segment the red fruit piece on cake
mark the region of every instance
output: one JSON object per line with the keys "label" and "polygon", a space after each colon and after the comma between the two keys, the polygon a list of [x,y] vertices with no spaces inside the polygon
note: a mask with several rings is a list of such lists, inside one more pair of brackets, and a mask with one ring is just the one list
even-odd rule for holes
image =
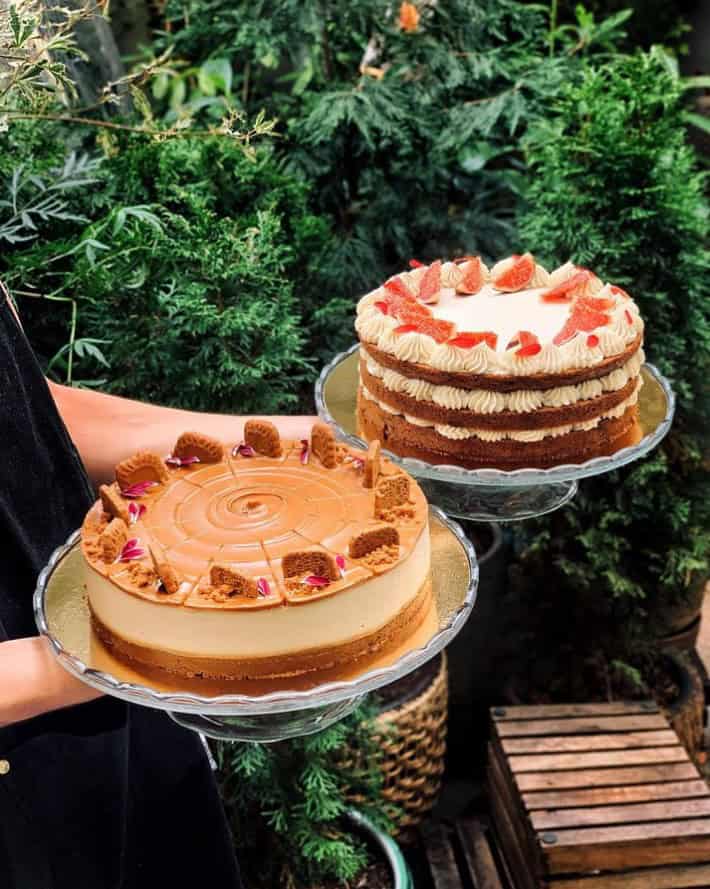
{"label": "red fruit piece on cake", "polygon": [[579,300],[573,307],[570,315],[562,329],[553,339],[554,345],[561,345],[573,337],[579,332],[590,332],[599,327],[607,326],[610,317],[602,312],[597,311],[586,306],[584,300]]}
{"label": "red fruit piece on cake", "polygon": [[484,280],[482,265],[480,257],[472,257],[466,266],[463,277],[456,287],[457,294],[464,295],[472,295],[479,292],[483,286]]}
{"label": "red fruit piece on cake", "polygon": [[615,300],[602,297],[583,297],[578,300],[578,305],[585,309],[596,312],[603,312],[614,307]]}
{"label": "red fruit piece on cake", "polygon": [[418,298],[421,302],[428,304],[434,304],[439,301],[441,288],[441,268],[442,264],[440,260],[437,260],[428,267],[421,280]]}
{"label": "red fruit piece on cake", "polygon": [[518,332],[508,344],[507,349],[518,347],[515,353],[517,357],[530,357],[539,353],[542,349],[538,337],[534,334],[528,331],[523,330]]}
{"label": "red fruit piece on cake", "polygon": [[587,338],[587,346],[591,348],[596,348],[599,344],[599,337],[594,334],[590,334]]}
{"label": "red fruit piece on cake", "polygon": [[471,348],[477,346],[484,341],[491,349],[495,349],[497,345],[497,336],[494,332],[459,332],[453,339],[449,340],[449,345],[456,346],[460,348]]}
{"label": "red fruit piece on cake", "polygon": [[405,298],[412,299],[413,295],[404,282],[400,277],[392,277],[382,285],[388,292],[397,296]]}
{"label": "red fruit piece on cake", "polygon": [[424,263],[421,262],[414,258],[413,258],[409,260],[409,267],[415,269],[415,268],[419,268],[424,266]]}
{"label": "red fruit piece on cake", "polygon": [[630,299],[630,295],[622,288],[615,285],[610,285],[610,290],[614,295],[619,296],[625,299]]}
{"label": "red fruit piece on cake", "polygon": [[535,262],[532,254],[527,253],[521,256],[514,254],[511,258],[514,260],[511,266],[497,276],[492,282],[496,289],[503,291],[512,292],[524,289],[531,283],[535,273]]}
{"label": "red fruit piece on cake", "polygon": [[586,270],[578,270],[568,279],[541,294],[541,299],[546,302],[569,302],[585,288],[592,276],[590,272]]}
{"label": "red fruit piece on cake", "polygon": [[374,304],[377,309],[383,314],[388,315],[389,313],[389,304],[385,301],[376,301]]}
{"label": "red fruit piece on cake", "polygon": [[455,326],[453,323],[432,318],[428,318],[418,320],[414,323],[403,324],[393,330],[395,334],[403,334],[414,332],[429,336],[439,343],[446,342],[451,336],[455,330]]}

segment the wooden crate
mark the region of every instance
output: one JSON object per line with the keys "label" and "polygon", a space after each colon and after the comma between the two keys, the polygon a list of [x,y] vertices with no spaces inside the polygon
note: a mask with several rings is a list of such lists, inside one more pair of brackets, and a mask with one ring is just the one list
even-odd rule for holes
{"label": "wooden crate", "polygon": [[663,714],[653,702],[618,703],[492,708],[493,727],[488,766],[493,817],[500,846],[518,889],[573,889],[682,889],[686,887],[710,887],[710,791]]}
{"label": "wooden crate", "polygon": [[438,822],[427,822],[420,828],[419,837],[425,864],[423,868],[415,869],[415,885],[420,889],[509,889],[511,883],[500,871],[491,839],[491,833],[487,822],[478,818],[471,817],[457,819],[454,823]]}

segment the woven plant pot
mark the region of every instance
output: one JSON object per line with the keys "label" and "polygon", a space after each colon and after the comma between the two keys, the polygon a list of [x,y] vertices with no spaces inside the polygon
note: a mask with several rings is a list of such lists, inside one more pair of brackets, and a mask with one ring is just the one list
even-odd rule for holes
{"label": "woven plant pot", "polygon": [[448,709],[448,679],[445,653],[441,655],[438,669],[425,688],[410,699],[395,705],[390,704],[377,718],[377,724],[383,728],[381,739],[383,756],[381,766],[384,777],[383,795],[386,802],[394,806],[398,840],[405,842],[413,837],[413,830],[426,816],[434,806],[441,787],[445,756]]}

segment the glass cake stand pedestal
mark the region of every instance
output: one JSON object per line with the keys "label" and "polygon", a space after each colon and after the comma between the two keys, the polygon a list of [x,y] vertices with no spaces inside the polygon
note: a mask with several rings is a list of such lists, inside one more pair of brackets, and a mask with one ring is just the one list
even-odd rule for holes
{"label": "glass cake stand pedestal", "polygon": [[478,566],[474,549],[459,527],[434,506],[430,510],[430,530],[432,549],[432,600],[426,616],[414,633],[399,647],[362,660],[347,670],[322,672],[297,679],[222,681],[170,678],[129,666],[114,657],[93,633],[85,590],[78,531],[55,551],[40,575],[34,597],[35,618],[40,634],[46,637],[60,663],[83,682],[105,693],[130,702],[165,711],[178,723],[215,739],[272,742],[320,731],[350,713],[364,695],[403,677],[435,656],[457,635],[472,612],[478,587]]}
{"label": "glass cake stand pedestal", "polygon": [[[651,364],[645,364],[641,371],[644,383],[639,394],[639,418],[634,428],[609,454],[596,457],[580,464],[565,464],[545,469],[525,468],[511,471],[494,469],[467,469],[452,465],[436,465],[412,458],[402,458],[387,451],[388,456],[418,480],[429,501],[436,504],[448,515],[467,520],[505,522],[517,521],[543,515],[562,507],[574,497],[579,479],[593,477],[619,468],[640,458],[657,446],[670,429],[675,407],[675,397],[667,380]],[[338,355],[324,368],[316,385],[316,403],[319,416],[335,428],[337,436],[352,446],[360,448],[367,445],[357,434],[356,404],[358,384],[358,343]]]}

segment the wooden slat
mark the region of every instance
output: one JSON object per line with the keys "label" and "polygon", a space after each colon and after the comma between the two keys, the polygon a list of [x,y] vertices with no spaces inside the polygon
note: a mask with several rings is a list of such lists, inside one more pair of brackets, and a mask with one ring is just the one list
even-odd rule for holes
{"label": "wooden slat", "polygon": [[480,822],[474,819],[466,819],[456,823],[456,832],[469,873],[469,878],[475,889],[504,889],[484,831]]}
{"label": "wooden slat", "polygon": [[536,811],[531,814],[532,827],[537,830],[547,830],[553,828],[561,828],[610,825],[624,823],[637,823],[670,820],[680,820],[710,816],[710,797],[704,798],[623,805],[603,806]]}
{"label": "wooden slat", "polygon": [[706,889],[710,884],[710,864],[678,865],[671,867],[655,867],[598,876],[588,876],[581,881],[577,878],[556,880],[554,884],[555,889],[627,889]]}
{"label": "wooden slat", "polygon": [[434,889],[450,889],[460,885],[461,881],[452,846],[449,841],[447,830],[440,823],[430,822],[423,826],[421,832]]}
{"label": "wooden slat", "polygon": [[507,755],[603,750],[632,749],[645,747],[678,746],[678,737],[672,729],[623,734],[599,734],[576,736],[561,736],[557,735],[541,737],[503,738],[500,744]]}
{"label": "wooden slat", "polygon": [[491,708],[491,716],[496,723],[503,722],[507,720],[527,720],[557,718],[572,718],[580,716],[597,715],[605,716],[618,715],[627,715],[660,712],[658,707],[654,701],[618,701],[581,704],[571,704],[528,706],[508,706]]}
{"label": "wooden slat", "polygon": [[492,791],[491,796],[499,799],[505,808],[512,828],[516,837],[516,842],[531,870],[535,870],[532,863],[541,860],[535,837],[530,828],[519,801],[519,795],[512,782],[512,777],[504,762],[495,754],[492,746],[489,755],[489,780]]}
{"label": "wooden slat", "polygon": [[650,801],[710,797],[710,791],[705,781],[699,780],[691,780],[612,787],[551,791],[523,793],[522,800],[528,812],[541,809],[607,805],[618,803],[630,803]]}
{"label": "wooden slat", "polygon": [[509,766],[515,774],[538,771],[558,771],[576,769],[655,764],[679,762],[688,762],[689,758],[685,748],[678,744],[674,747],[651,748],[597,752],[588,752],[556,754],[513,755],[508,757]]}
{"label": "wooden slat", "polygon": [[500,738],[526,736],[591,734],[666,729],[669,725],[661,714],[644,714],[629,716],[594,716],[564,719],[510,720],[496,723],[495,728]]}
{"label": "wooden slat", "polygon": [[550,873],[575,873],[603,869],[611,870],[657,864],[660,860],[666,865],[710,862],[710,818],[682,821],[658,822],[645,824],[610,827],[594,827],[555,831],[556,843],[544,845]]}
{"label": "wooden slat", "polygon": [[626,768],[591,769],[561,772],[527,773],[516,776],[517,785],[522,792],[529,791],[592,787],[617,786],[627,784],[655,783],[665,781],[685,780],[698,778],[698,772],[692,763],[682,763],[653,766],[641,766]]}
{"label": "wooden slat", "polygon": [[510,814],[507,810],[503,795],[496,789],[491,795],[491,809],[499,842],[499,847],[503,852],[506,868],[511,872],[516,889],[537,889],[537,881],[534,877],[526,847],[521,845],[516,835]]}

